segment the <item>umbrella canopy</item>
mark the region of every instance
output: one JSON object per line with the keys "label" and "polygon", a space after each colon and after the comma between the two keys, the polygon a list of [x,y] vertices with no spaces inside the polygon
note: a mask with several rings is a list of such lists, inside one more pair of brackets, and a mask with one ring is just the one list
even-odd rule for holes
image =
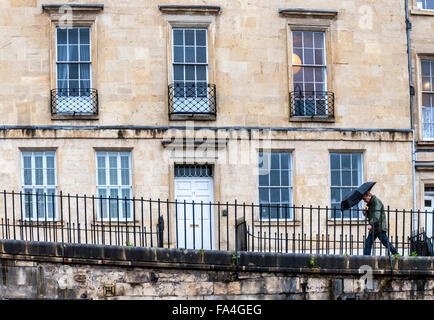
{"label": "umbrella canopy", "polygon": [[341,211],[346,210],[357,204],[362,198],[363,194],[372,189],[376,182],[366,182],[350,193],[341,203]]}

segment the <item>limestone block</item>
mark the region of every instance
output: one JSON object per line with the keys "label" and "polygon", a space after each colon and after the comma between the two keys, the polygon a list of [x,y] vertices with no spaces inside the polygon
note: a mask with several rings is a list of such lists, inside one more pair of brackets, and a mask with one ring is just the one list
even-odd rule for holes
{"label": "limestone block", "polygon": [[226,295],[228,292],[228,284],[219,282],[215,282],[214,285],[214,294],[217,295]]}
{"label": "limestone block", "polygon": [[328,279],[314,278],[309,278],[307,282],[307,284],[306,291],[310,293],[317,293],[326,292],[328,291],[329,283]]}
{"label": "limestone block", "polygon": [[328,300],[328,293],[309,293],[308,296],[308,300]]}
{"label": "limestone block", "polygon": [[253,281],[255,280],[244,280],[246,281],[241,281],[241,293],[242,291],[243,295],[256,294],[260,294],[264,293],[264,285],[265,285],[264,281],[259,280]]}
{"label": "limestone block", "polygon": [[191,283],[187,284],[187,285],[189,289],[189,295],[193,296],[196,295],[211,295],[213,292],[213,283],[211,282],[202,282],[198,283]]}
{"label": "limestone block", "polygon": [[354,284],[355,280],[353,279],[344,279],[344,291],[345,293],[354,292]]}

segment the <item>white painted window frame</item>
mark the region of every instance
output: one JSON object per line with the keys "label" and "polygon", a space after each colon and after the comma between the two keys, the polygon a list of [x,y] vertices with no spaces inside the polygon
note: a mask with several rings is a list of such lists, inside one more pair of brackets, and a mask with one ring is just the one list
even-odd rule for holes
{"label": "white painted window frame", "polygon": [[[58,221],[57,194],[57,174],[56,151],[21,151],[22,171],[21,169],[22,177],[22,197],[23,219],[25,221],[38,221],[42,222],[49,221]],[[53,217],[51,218],[45,215],[48,211],[44,211],[44,217],[39,217],[37,210],[37,189],[42,189],[44,194],[48,195],[44,198],[48,200],[45,204],[45,210],[47,210],[49,198],[52,199],[48,194],[48,189],[54,189],[54,208]],[[49,155],[54,156],[54,185],[47,185],[47,156]],[[43,181],[42,185],[36,185],[36,173],[35,156],[43,156],[43,164],[42,171]],[[25,174],[24,157],[29,156],[31,157],[31,175],[32,185],[25,185]],[[27,217],[26,207],[27,189],[31,189],[32,208],[30,217]]]}
{"label": "white painted window frame", "polygon": [[[268,206],[279,205],[283,206],[279,209],[281,210],[286,210],[282,207],[287,205],[282,203],[278,204],[269,202],[269,204],[260,202],[260,187],[269,188],[289,188],[290,192],[290,197],[288,207],[288,216],[285,221],[294,221],[294,210],[291,208],[294,206],[293,197],[293,157],[292,152],[278,151],[274,151],[268,152],[262,151],[257,154],[260,161],[259,154],[270,154],[270,159],[269,168],[271,171],[271,154],[275,153],[282,154],[289,154],[289,167],[288,169],[290,173],[289,181],[290,185],[288,186],[260,186],[260,180],[259,176],[260,172],[259,165],[258,163],[258,203],[267,206],[263,210],[270,210]],[[262,220],[264,222],[270,221],[273,222],[284,222],[286,218],[267,218],[263,217],[258,207],[258,220]],[[279,172],[282,170],[280,167]]]}
{"label": "white painted window frame", "polygon": [[[98,209],[98,220],[106,222],[126,222],[133,221],[132,204],[132,200],[127,200],[127,206],[129,213],[129,217],[125,217],[125,205],[122,194],[122,189],[128,189],[130,196],[126,199],[132,199],[132,172],[131,151],[96,151],[95,155],[96,163],[96,186]],[[110,194],[110,190],[117,190],[119,200],[117,200],[118,212],[120,214],[112,218],[109,211],[110,207],[108,201]],[[115,155],[116,155],[117,161],[116,169],[117,173],[117,184],[113,185],[110,184],[110,174],[109,157]],[[121,156],[128,156],[129,168],[129,175],[128,173],[129,184],[125,185],[122,185],[122,179]],[[100,184],[99,177],[99,169],[98,158],[104,155],[105,161],[105,184]],[[100,199],[100,190],[105,190],[106,196]],[[103,211],[107,215],[102,216],[101,207],[103,205]]]}

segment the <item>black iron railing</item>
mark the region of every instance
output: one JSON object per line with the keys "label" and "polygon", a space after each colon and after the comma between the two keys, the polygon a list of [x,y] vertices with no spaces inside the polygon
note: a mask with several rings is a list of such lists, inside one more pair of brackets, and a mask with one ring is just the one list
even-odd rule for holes
{"label": "black iron railing", "polygon": [[215,116],[217,111],[216,98],[216,87],[214,84],[204,83],[203,84],[197,83],[188,84],[180,83],[177,83],[168,85],[168,95],[169,115],[174,116],[178,115],[185,116],[197,115],[208,116]]}
{"label": "black iron railing", "polygon": [[51,90],[51,113],[54,115],[98,115],[98,93],[96,89],[70,89],[59,88]]}
{"label": "black iron railing", "polygon": [[321,118],[334,119],[334,104],[335,104],[333,92],[314,91],[299,91],[297,90],[290,93],[290,117],[302,117]]}
{"label": "black iron railing", "polygon": [[[348,255],[363,255],[365,241],[369,233],[368,224],[359,209],[351,209],[359,214],[350,214],[347,219],[334,208],[255,204],[195,202],[143,199],[145,198],[106,198],[102,197],[56,194],[30,194],[3,191],[0,197],[0,238],[5,239],[129,246],[182,248],[219,250]],[[415,251],[420,255],[432,252],[434,216],[433,212],[421,211],[393,210],[386,208],[385,213],[388,228],[387,232],[390,242],[401,255],[410,255]],[[376,239],[371,254],[378,255],[386,255],[387,249]],[[424,249],[422,241],[432,244]]]}

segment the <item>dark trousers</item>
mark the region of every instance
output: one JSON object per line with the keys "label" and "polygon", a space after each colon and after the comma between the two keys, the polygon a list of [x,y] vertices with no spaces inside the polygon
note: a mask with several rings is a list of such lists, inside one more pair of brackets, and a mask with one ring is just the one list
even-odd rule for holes
{"label": "dark trousers", "polygon": [[387,249],[390,245],[390,248],[391,254],[395,254],[399,253],[397,251],[389,241],[387,235],[385,231],[381,231],[380,233],[375,233],[375,239],[372,232],[370,232],[365,242],[364,255],[371,255],[371,250],[373,243],[376,238],[379,238],[381,242]]}

